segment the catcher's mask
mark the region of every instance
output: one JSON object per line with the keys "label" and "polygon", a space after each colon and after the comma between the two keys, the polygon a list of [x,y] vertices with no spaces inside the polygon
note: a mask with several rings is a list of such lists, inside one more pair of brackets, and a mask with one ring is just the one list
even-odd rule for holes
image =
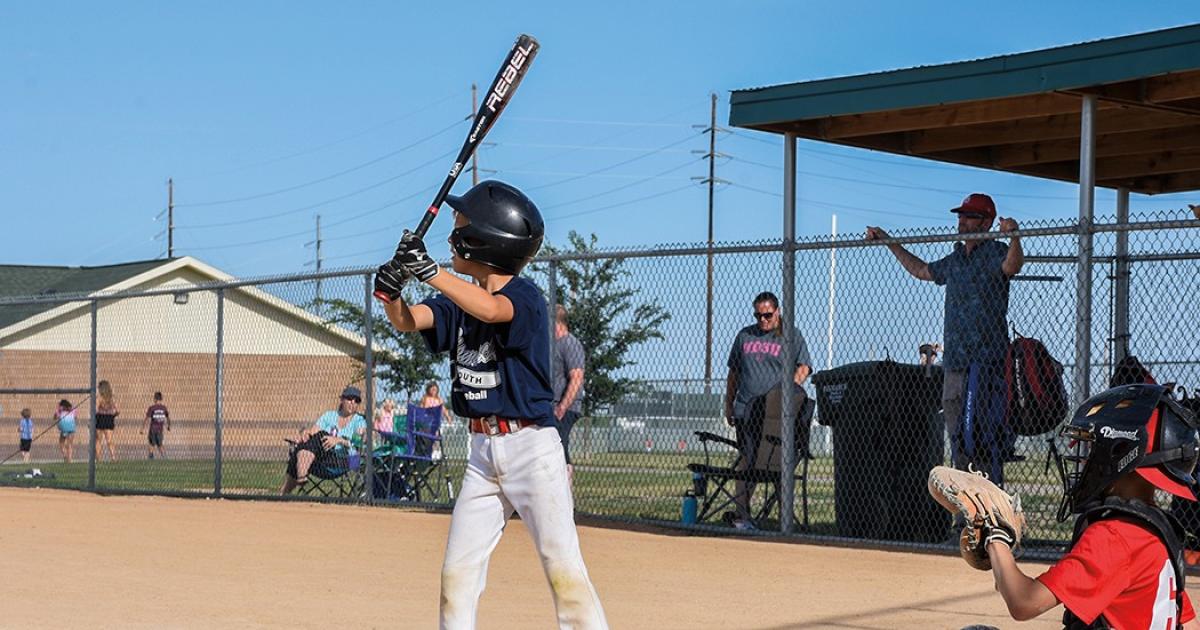
{"label": "catcher's mask", "polygon": [[1059,521],[1065,521],[1069,515],[1080,511],[1084,505],[1099,498],[1121,476],[1132,470],[1157,488],[1185,499],[1196,501],[1200,495],[1192,474],[1200,457],[1200,435],[1197,431],[1194,417],[1177,403],[1163,385],[1137,384],[1113,388],[1089,398],[1077,409],[1071,422],[1062,428],[1061,434],[1071,440],[1067,454],[1058,459],[1058,467],[1064,486],[1064,497],[1057,516]]}
{"label": "catcher's mask", "polygon": [[456,255],[466,260],[478,262],[515,275],[530,261],[540,248],[544,234],[544,223],[539,211],[530,199],[512,185],[493,180],[487,180],[473,187],[461,196],[448,196],[446,203],[469,220],[469,225],[453,229],[449,241]]}

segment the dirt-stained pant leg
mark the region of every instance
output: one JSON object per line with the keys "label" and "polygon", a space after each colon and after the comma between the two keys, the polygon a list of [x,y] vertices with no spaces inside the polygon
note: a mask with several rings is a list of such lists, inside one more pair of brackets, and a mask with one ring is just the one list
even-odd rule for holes
{"label": "dirt-stained pant leg", "polygon": [[485,587],[489,559],[499,541],[513,507],[500,491],[488,438],[480,434],[472,434],[471,451],[461,490],[454,507],[441,576],[440,627],[444,630],[467,630],[475,628],[480,597]]}
{"label": "dirt-stained pant leg", "polygon": [[965,396],[967,372],[956,370],[944,370],[944,379],[942,397],[942,402],[945,426],[951,449],[951,461],[954,468],[965,470],[969,462],[969,458],[964,451],[964,444],[961,429],[961,420],[965,405]]}
{"label": "dirt-stained pant leg", "polygon": [[573,502],[559,435],[555,429],[531,427],[492,442],[502,491],[517,511],[532,536],[552,592],[560,629],[604,629],[608,627],[601,603],[588,574],[582,555],[573,515]]}

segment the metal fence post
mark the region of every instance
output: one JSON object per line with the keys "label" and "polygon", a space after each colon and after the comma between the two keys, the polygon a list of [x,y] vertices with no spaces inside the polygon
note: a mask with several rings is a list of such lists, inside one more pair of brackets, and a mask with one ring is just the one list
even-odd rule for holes
{"label": "metal fence post", "polygon": [[1075,350],[1073,372],[1073,406],[1079,406],[1089,395],[1090,389],[1091,347],[1092,266],[1095,163],[1094,153],[1096,96],[1086,94],[1082,99],[1079,174],[1079,206],[1078,229]]}
{"label": "metal fence post", "polygon": [[794,471],[796,464],[795,453],[795,400],[793,382],[795,367],[793,360],[795,343],[794,334],[795,327],[794,308],[795,289],[796,177],[796,134],[786,133],[784,145],[784,185],[782,275],[782,297],[781,314],[785,316],[779,319],[784,332],[783,369],[781,385],[781,435],[780,528],[783,533],[789,534],[794,532]]}
{"label": "metal fence post", "polygon": [[548,293],[547,298],[549,307],[548,312],[548,322],[550,341],[550,347],[553,348],[555,333],[556,311],[558,304],[558,272],[557,261],[551,260],[549,264],[547,288]]}
{"label": "metal fence post", "polygon": [[374,373],[373,350],[373,280],[371,272],[364,275],[365,282],[364,307],[364,338],[365,342],[364,359],[364,394],[365,412],[364,417],[367,422],[365,441],[365,468],[366,480],[365,485],[366,501],[369,505],[374,503],[373,442],[374,425],[373,421],[374,409]]}
{"label": "metal fence post", "polygon": [[[1115,254],[1113,332],[1111,357],[1114,365],[1126,357],[1130,351],[1129,308],[1130,287],[1129,234],[1127,230],[1121,230],[1116,233]],[[1119,188],[1117,192],[1116,209],[1117,225],[1127,225],[1129,221],[1129,196],[1130,192],[1128,188]]]}
{"label": "metal fence post", "polygon": [[92,299],[90,306],[90,387],[91,391],[90,402],[88,473],[88,490],[94,491],[96,487],[96,442],[97,438],[96,423],[97,402],[96,397],[97,393],[98,341],[98,300]]}
{"label": "metal fence post", "polygon": [[224,349],[223,345],[225,288],[217,289],[216,340],[214,422],[214,496],[222,496],[223,454],[223,387]]}

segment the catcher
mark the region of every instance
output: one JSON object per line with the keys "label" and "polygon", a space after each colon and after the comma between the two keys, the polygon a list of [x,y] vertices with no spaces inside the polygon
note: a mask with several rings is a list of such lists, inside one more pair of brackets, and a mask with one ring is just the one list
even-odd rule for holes
{"label": "catcher", "polygon": [[1038,616],[1060,603],[1064,604],[1063,623],[1066,630],[1101,629],[1199,629],[1195,613],[1184,588],[1183,529],[1177,521],[1155,504],[1156,489],[1196,502],[1198,496],[1191,476],[1200,458],[1200,439],[1193,416],[1172,399],[1169,391],[1158,385],[1142,384],[1113,388],[1084,401],[1061,434],[1072,440],[1070,453],[1058,460],[1065,491],[1057,520],[1077,513],[1071,545],[1067,555],[1034,580],[1015,565],[1012,548],[1019,543],[1024,520],[1019,501],[978,475],[940,467],[930,472],[929,488],[935,499],[967,521],[959,545],[969,565],[994,572],[996,589],[1001,593],[1013,619],[1024,621]]}

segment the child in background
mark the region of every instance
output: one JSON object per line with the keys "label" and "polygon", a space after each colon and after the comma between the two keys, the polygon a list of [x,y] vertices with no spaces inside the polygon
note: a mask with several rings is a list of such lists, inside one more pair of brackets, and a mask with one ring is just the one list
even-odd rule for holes
{"label": "child in background", "polygon": [[163,447],[164,428],[170,430],[170,418],[168,410],[162,402],[163,398],[162,392],[155,392],[152,405],[146,411],[141,433],[148,435],[148,459],[154,459],[154,449],[157,448],[159,459],[166,459]]}
{"label": "child in background", "polygon": [[31,418],[31,411],[28,407],[21,410],[21,417],[19,423],[19,442],[23,463],[29,463],[30,459],[30,454],[33,437],[33,422]]}
{"label": "child in background", "polygon": [[76,410],[67,399],[62,399],[54,415],[60,432],[59,447],[66,463],[72,463],[73,455],[73,442],[76,429]]}

